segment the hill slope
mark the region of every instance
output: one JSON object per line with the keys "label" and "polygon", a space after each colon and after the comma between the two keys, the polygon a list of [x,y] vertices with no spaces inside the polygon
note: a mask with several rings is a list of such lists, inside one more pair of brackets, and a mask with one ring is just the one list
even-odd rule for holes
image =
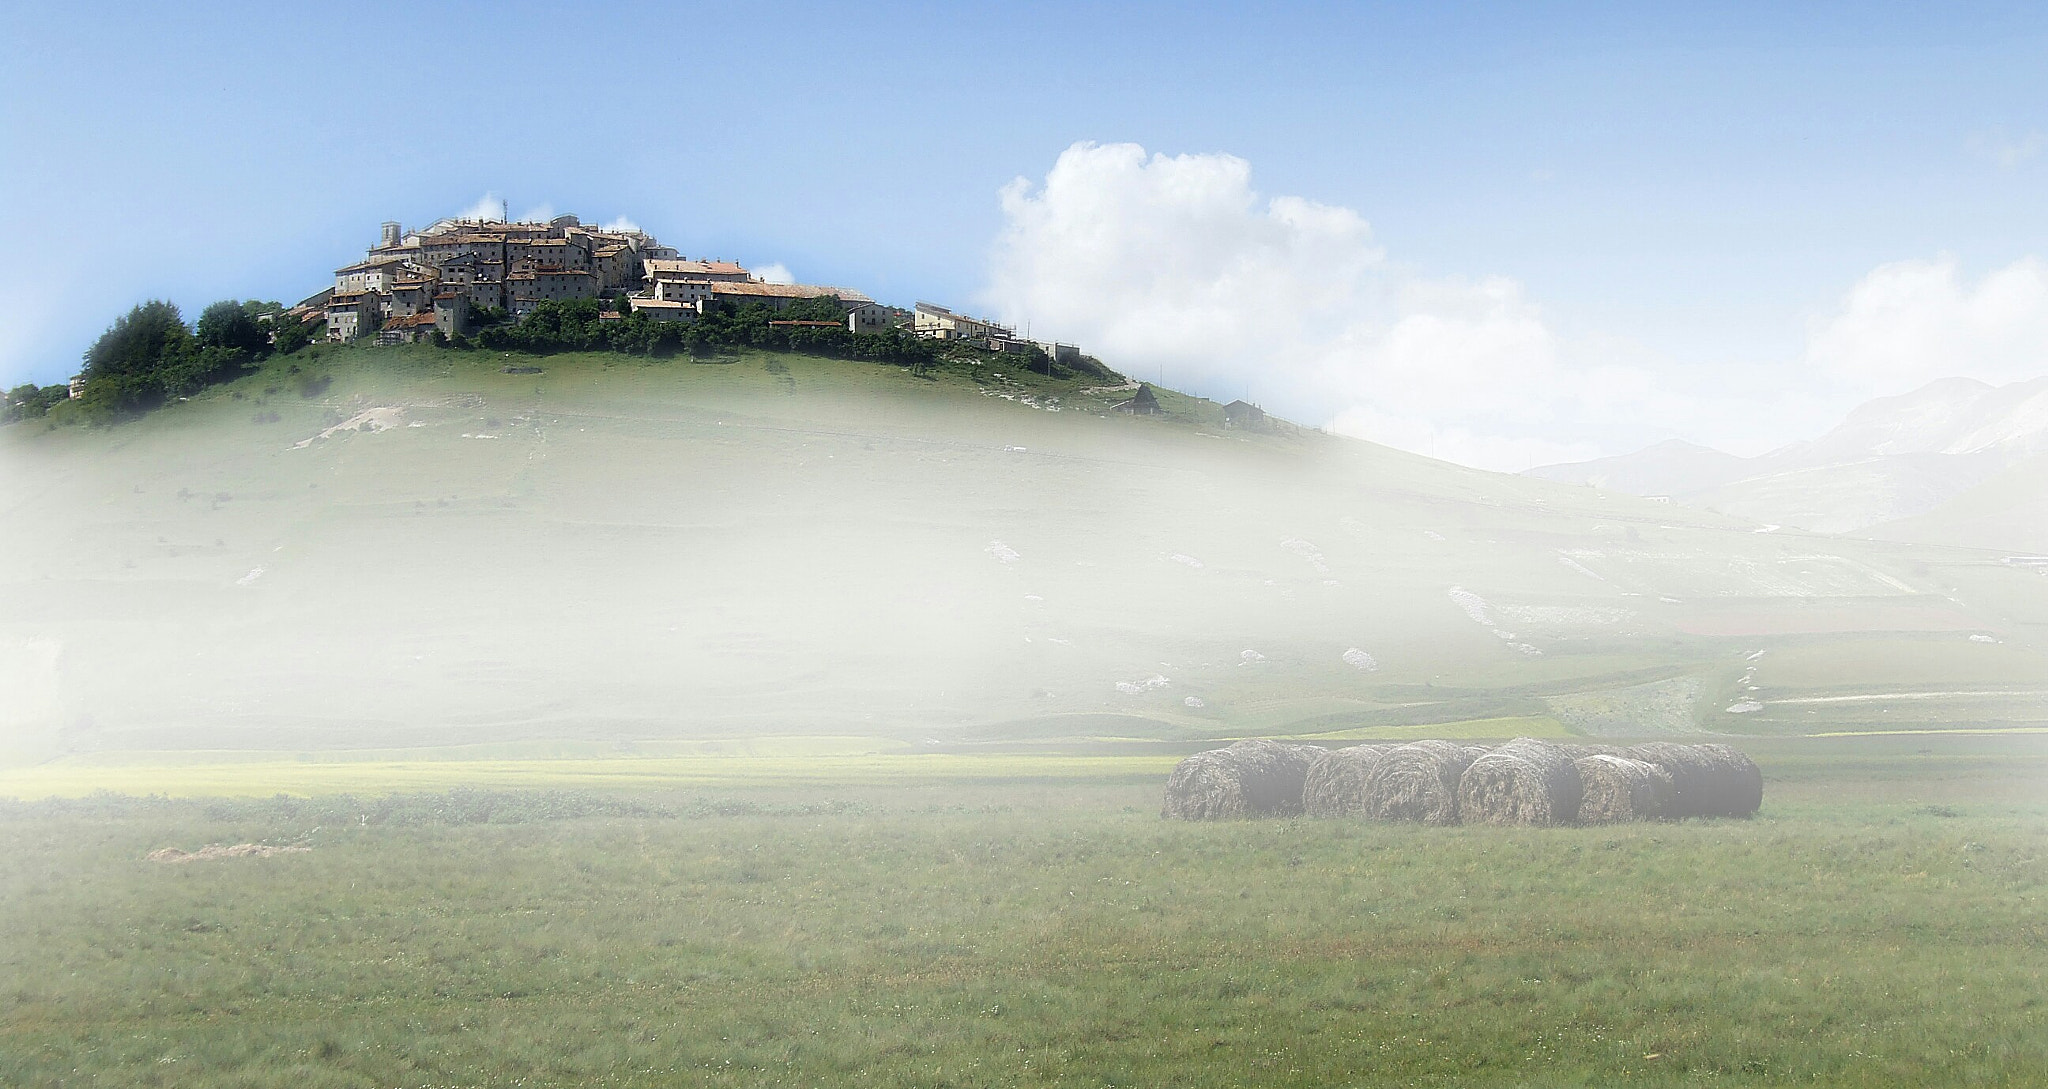
{"label": "hill slope", "polygon": [[1217,407],[1162,392],[1170,418],[1126,418],[1104,410],[1114,397],[1019,375],[914,377],[896,368],[754,354],[720,366],[572,356],[532,359],[418,349],[336,351],[304,375],[273,368],[188,404],[112,429],[10,429],[0,441],[0,682],[8,693],[2,748],[15,760],[159,749],[305,750],[426,746],[634,745],[679,738],[860,736],[915,746],[1023,743],[1050,737],[1195,739],[1253,732],[1315,734],[1506,717],[1491,729],[1641,733],[1696,728],[1782,732],[1870,720],[1865,705],[1775,701],[1933,685],[1981,693],[1911,714],[1986,724],[2039,721],[2048,580],[1961,552],[1753,532],[1750,524],[1522,477],[1491,475],[1311,432],[1224,430]]}

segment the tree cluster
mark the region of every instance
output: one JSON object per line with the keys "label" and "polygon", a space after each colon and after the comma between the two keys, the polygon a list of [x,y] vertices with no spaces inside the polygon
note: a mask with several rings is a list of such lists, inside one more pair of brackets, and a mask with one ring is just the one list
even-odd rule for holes
{"label": "tree cluster", "polygon": [[[520,322],[481,329],[474,339],[478,347],[543,354],[572,351],[609,351],[658,356],[681,354],[703,356],[738,348],[756,348],[914,366],[932,361],[934,345],[900,332],[858,334],[845,328],[846,308],[836,297],[800,300],[779,311],[758,304],[716,308],[690,323],[658,321],[633,311],[621,301],[613,316],[606,317],[608,300],[588,299],[542,302]],[[787,321],[832,322],[831,326],[770,324]]]}
{"label": "tree cluster", "polygon": [[68,399],[69,389],[66,384],[39,387],[31,383],[18,386],[6,392],[4,406],[0,406],[0,423],[11,423],[45,416],[53,406]]}
{"label": "tree cluster", "polygon": [[[483,328],[470,343],[482,348],[543,354],[574,351],[609,351],[658,356],[685,354],[700,358],[735,349],[764,349],[839,359],[896,364],[917,371],[962,354],[995,357],[960,344],[942,344],[899,330],[877,333],[852,332],[846,325],[847,308],[838,297],[824,296],[795,301],[778,311],[759,304],[722,305],[689,322],[658,321],[632,311],[623,298],[542,302],[520,322]],[[1034,345],[1002,356],[1019,370],[1055,377],[1114,377],[1113,372],[1086,358],[1077,366],[1055,362]]]}
{"label": "tree cluster", "polygon": [[281,320],[282,306],[276,302],[223,300],[206,307],[195,326],[188,328],[175,304],[154,299],[137,306],[114,323],[85,354],[81,405],[93,415],[125,415],[147,410],[169,400],[236,377],[273,350],[268,325]]}
{"label": "tree cluster", "polygon": [[[854,332],[846,326],[847,307],[834,296],[797,300],[779,310],[758,304],[721,305],[688,322],[657,321],[631,309],[624,296],[542,302],[521,320],[510,322],[502,310],[483,308],[471,314],[483,325],[473,336],[434,340],[451,346],[543,354],[600,351],[667,357],[682,354],[702,358],[737,349],[758,349],[898,365],[919,373],[935,365],[1002,362],[1016,369],[1053,377],[1116,377],[1105,366],[1085,357],[1076,365],[1057,363],[1035,346],[999,355],[964,344],[927,341],[900,329],[877,333]],[[138,413],[241,375],[271,353],[288,354],[310,343],[318,329],[292,319],[277,302],[223,300],[207,307],[189,328],[173,303],[154,300],[138,305],[111,325],[85,353],[79,411],[100,418]],[[41,415],[68,396],[68,388],[21,386],[0,409],[0,422]]]}

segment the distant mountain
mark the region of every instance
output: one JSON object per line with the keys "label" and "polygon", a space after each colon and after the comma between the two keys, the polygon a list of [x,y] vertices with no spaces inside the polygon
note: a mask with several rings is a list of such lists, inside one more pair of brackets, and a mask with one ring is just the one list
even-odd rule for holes
{"label": "distant mountain", "polygon": [[1870,401],[1851,412],[1841,425],[1814,442],[1790,446],[1763,457],[1806,466],[1843,463],[1867,458],[1919,454],[1954,456],[1996,453],[2009,463],[2048,449],[2048,377],[1996,387],[1968,378],[1943,379],[1907,394]]}
{"label": "distant mountain", "polygon": [[1750,475],[1752,460],[1675,438],[1656,444],[1633,453],[1580,462],[1539,467],[1527,471],[1525,475],[1558,482],[1590,485],[1601,489],[1639,495],[1667,495],[1697,492]]}
{"label": "distant mountain", "polygon": [[1876,399],[1854,409],[1841,424],[1816,440],[1793,444],[1754,458],[1741,458],[1689,443],[1665,442],[1628,455],[1530,470],[1527,475],[1641,495],[1667,495],[1681,502],[1763,522],[1827,532],[1850,532],[1926,514],[2048,449],[2048,377],[1996,387],[1968,378],[1943,379],[1904,395]]}

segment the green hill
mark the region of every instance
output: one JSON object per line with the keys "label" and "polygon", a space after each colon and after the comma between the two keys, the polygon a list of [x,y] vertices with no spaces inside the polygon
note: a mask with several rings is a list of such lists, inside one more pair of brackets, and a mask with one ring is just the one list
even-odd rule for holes
{"label": "green hill", "polygon": [[304,751],[465,746],[476,752],[623,751],[679,740],[760,737],[863,739],[908,748],[1004,748],[1068,738],[1147,746],[1257,733],[1344,737],[1415,732],[1754,732],[2040,725],[2048,580],[1963,550],[1757,531],[1756,525],[1542,480],[1484,473],[1284,425],[1253,432],[1224,427],[1220,406],[1160,391],[1165,417],[1125,417],[1107,406],[1130,395],[998,371],[915,376],[898,367],[757,354],[711,364],[605,356],[528,357],[419,348],[303,353],[132,423],[103,428],[20,425],[0,431],[0,662],[6,759],[17,762],[166,750]]}

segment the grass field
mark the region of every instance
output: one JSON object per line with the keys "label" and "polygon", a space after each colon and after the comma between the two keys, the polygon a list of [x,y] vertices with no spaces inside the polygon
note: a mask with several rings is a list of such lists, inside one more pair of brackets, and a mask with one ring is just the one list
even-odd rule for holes
{"label": "grass field", "polygon": [[[342,763],[356,797],[125,800],[107,796],[0,807],[0,1084],[324,1087],[782,1085],[1030,1086],[1431,1085],[2038,1085],[2048,1078],[2048,858],[2048,740],[2010,736],[1761,742],[1768,797],[1757,820],[1527,831],[1287,821],[1192,826],[1157,820],[1161,776],[1144,760],[1061,767],[1046,757],[930,758],[920,774],[773,781],[741,772],[715,784],[530,778],[579,790],[452,791],[381,762]],[[305,853],[169,865],[143,860],[152,849],[240,842],[305,845]],[[156,782],[175,795],[214,783],[157,765]]]}

